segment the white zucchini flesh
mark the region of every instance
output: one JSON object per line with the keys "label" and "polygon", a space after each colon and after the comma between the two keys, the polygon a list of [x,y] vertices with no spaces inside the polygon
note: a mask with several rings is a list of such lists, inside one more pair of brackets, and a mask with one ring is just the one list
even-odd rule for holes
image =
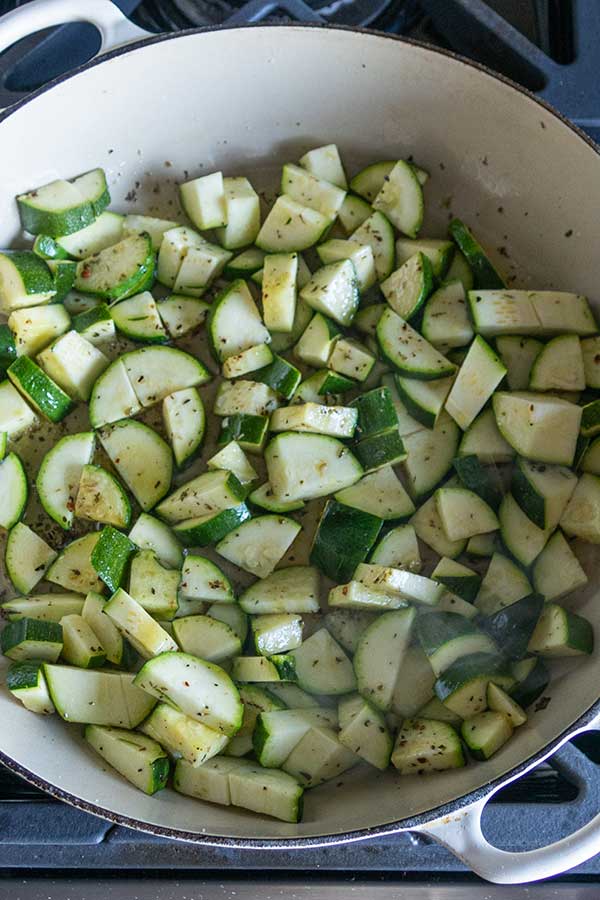
{"label": "white zucchini flesh", "polygon": [[192,655],[214,663],[219,663],[239,655],[242,649],[242,645],[239,638],[230,626],[223,622],[205,615],[190,615],[177,618],[173,623],[173,634],[181,650]]}
{"label": "white zucchini flesh", "polygon": [[598,330],[587,299],[581,295],[567,292],[551,291],[495,290],[475,290],[469,292],[468,297],[476,331],[486,337],[493,337],[501,334],[544,336],[550,337],[557,334],[568,333],[584,336],[592,335]]}
{"label": "white zucchini flesh", "polygon": [[118,330],[133,340],[145,342],[161,342],[167,340],[167,335],[158,311],[157,305],[150,291],[146,291],[124,300],[118,301],[110,307],[112,317]]}
{"label": "white zucchini flesh", "polygon": [[93,592],[89,592],[85,599],[81,612],[82,616],[92,629],[102,647],[108,661],[120,666],[123,660],[124,644],[123,638],[119,630],[109,616],[105,614],[104,609],[106,601],[104,597]]}
{"label": "white zucchini flesh", "polygon": [[119,360],[124,363],[127,374],[140,404],[144,407],[152,406],[177,391],[201,385],[210,380],[210,374],[201,362],[190,354],[173,347],[149,346],[124,354]]}
{"label": "white zucchini flesh", "polygon": [[18,521],[11,529],[6,542],[5,555],[6,571],[15,588],[22,594],[28,594],[45,575],[50,565],[57,558],[57,553],[44,540],[25,524]]}
{"label": "white zucchini flesh", "polygon": [[289,518],[272,515],[265,515],[248,520],[231,532],[216,545],[216,551],[223,557],[251,574],[263,579],[271,574],[277,565],[285,555],[302,528],[300,524]]}
{"label": "white zucchini flesh", "polygon": [[76,331],[72,330],[62,336],[38,355],[37,361],[47,374],[72,398],[86,402],[88,401],[99,378],[109,365],[109,360],[104,353]]}
{"label": "white zucchini flesh", "polygon": [[529,388],[534,391],[560,390],[569,391],[576,391],[583,390],[586,386],[586,381],[581,343],[577,335],[560,335],[547,343],[533,362],[530,377]]}
{"label": "white zucchini flesh", "polygon": [[172,448],[176,464],[180,467],[187,463],[199,450],[203,440],[206,422],[206,418],[203,403],[196,388],[188,388],[176,392],[164,398],[162,408],[163,419],[167,435]]}
{"label": "white zucchini flesh", "polygon": [[535,461],[571,466],[573,462],[582,414],[581,407],[560,398],[527,392],[497,392],[493,399],[493,408],[499,430],[507,442],[521,455]]}
{"label": "white zucchini flesh", "polygon": [[541,552],[546,544],[552,532],[551,529],[541,529],[533,523],[521,509],[511,494],[506,494],[502,502],[498,512],[501,534],[507,547],[512,554],[522,565],[527,566],[531,565]]}
{"label": "white zucchini flesh", "polygon": [[443,356],[403,319],[390,308],[384,311],[377,325],[377,339],[384,357],[403,375],[424,380],[433,380],[452,375],[456,367]]}
{"label": "white zucchini flesh", "polygon": [[356,426],[358,414],[354,408],[339,406],[323,406],[313,402],[275,410],[272,415],[270,422],[270,430],[274,432],[289,431],[308,432],[327,435],[339,438],[348,438],[353,436]]}
{"label": "white zucchini flesh", "polygon": [[232,603],[236,600],[229,580],[216,564],[204,557],[191,554],[186,557],[181,570],[181,581],[179,587],[180,596],[188,600],[196,600],[214,603]]}
{"label": "white zucchini flesh", "polygon": [[216,231],[217,238],[228,251],[243,248],[253,243],[260,229],[260,198],[246,177],[224,177],[223,182],[226,225]]}
{"label": "white zucchini flesh", "polygon": [[256,481],[258,477],[257,473],[244,452],[236,441],[231,441],[207,461],[207,468],[230,471],[236,476],[242,485],[249,485]]}
{"label": "white zucchini flesh", "polygon": [[125,232],[125,221],[123,216],[109,211],[104,211],[93,223],[73,233],[55,238],[58,245],[71,257],[81,260],[93,255],[117,243],[130,234],[142,234],[146,229]]}
{"label": "white zucchini flesh", "polygon": [[492,556],[487,570],[480,587],[475,603],[478,610],[484,615],[491,615],[532,593],[532,587],[526,574],[511,560],[505,555],[495,552]]}
{"label": "white zucchini flesh", "polygon": [[207,726],[229,736],[236,733],[242,723],[243,707],[237,689],[226,672],[218,666],[181,652],[167,652],[146,662],[135,678],[135,684],[151,695],[174,706]]}
{"label": "white zucchini flesh", "polygon": [[98,576],[91,562],[91,555],[100,537],[100,532],[91,532],[71,542],[62,550],[46,573],[46,580],[59,585],[67,590],[85,594],[91,591],[102,593],[105,586]]}
{"label": "white zucchini flesh", "polygon": [[337,215],[347,193],[335,185],[318,178],[301,167],[291,164],[286,164],[283,168],[281,184],[281,193],[303,205],[322,214],[329,221],[333,221]]}
{"label": "white zucchini flesh", "polygon": [[166,522],[175,523],[188,519],[206,515],[236,506],[244,500],[244,492],[237,479],[227,470],[217,470],[204,473],[181,485],[158,506],[157,512]]}
{"label": "white zucchini flesh", "polygon": [[243,592],[239,599],[240,607],[244,612],[257,615],[281,613],[313,613],[319,611],[319,598],[320,594],[319,573],[315,568],[308,566],[290,566],[275,571],[266,578],[258,581]]}
{"label": "white zucchini flesh", "polygon": [[413,717],[434,695],[434,687],[436,676],[432,669],[428,658],[419,645],[412,645],[406,650],[398,674],[391,701],[391,711],[403,719]]}
{"label": "white zucchini flesh", "polygon": [[455,280],[446,283],[433,293],[426,303],[423,318],[423,333],[427,340],[435,346],[442,345],[446,347],[462,347],[468,345],[473,338],[474,333],[468,313],[465,290],[461,281]]}
{"label": "white zucchini flesh", "polygon": [[474,420],[506,374],[506,368],[490,346],[478,335],[472,343],[446,400],[446,409],[464,431]]}
{"label": "white zucchini flesh", "polygon": [[162,563],[173,568],[180,568],[183,561],[183,552],[180,545],[167,525],[149,514],[142,512],[129,533],[129,539],[141,549],[149,549],[154,551]]}
{"label": "white zucchini flesh", "polygon": [[584,473],[580,479],[560,520],[560,526],[567,535],[595,544],[600,542],[600,477],[589,473]]}
{"label": "white zucchini flesh", "polygon": [[376,357],[364,346],[357,341],[349,338],[340,337],[335,343],[328,364],[329,368],[356,381],[363,382],[368,378],[376,363]]}
{"label": "white zucchini flesh", "polygon": [[298,202],[286,195],[278,197],[263,223],[256,240],[256,246],[268,253],[298,252],[307,249],[315,244],[324,233],[330,224],[330,219],[321,213]]}
{"label": "white zucchini flesh", "polygon": [[423,191],[414,170],[410,164],[400,159],[394,166],[384,180],[383,186],[372,202],[373,208],[384,213],[397,228],[409,237],[416,237],[423,221],[424,210]]}
{"label": "white zucchini flesh", "polygon": [[216,228],[227,224],[224,182],[222,172],[217,172],[185,182],[180,185],[180,195],[185,211],[195,226],[201,230]]}
{"label": "white zucchini flesh", "polygon": [[114,361],[95,382],[91,393],[89,409],[89,415],[92,426],[96,428],[137,414],[142,408],[134,391],[124,362],[122,358]]}
{"label": "white zucchini flesh", "polygon": [[208,303],[198,298],[173,293],[168,297],[158,302],[158,311],[161,319],[169,335],[173,340],[182,337],[198,329],[205,320],[210,308]]}
{"label": "white zucchini flesh", "polygon": [[241,379],[234,382],[226,381],[220,383],[214,400],[213,411],[216,416],[227,416],[239,414],[262,416],[270,414],[279,404],[278,395],[266,384],[249,380]]}
{"label": "white zucchini flesh", "polygon": [[273,360],[273,355],[268,345],[263,343],[247,349],[234,356],[228,358],[223,362],[222,369],[223,377],[227,379],[239,378],[251,372],[253,372],[270,364]]}
{"label": "white zucchini flesh", "polygon": [[313,727],[337,727],[337,716],[331,710],[306,708],[308,709],[281,709],[264,712],[259,715],[256,726],[254,740],[257,758],[261,765],[270,768],[277,768],[281,767],[295,747],[309,730]]}
{"label": "white zucchini flesh", "polygon": [[452,487],[438,489],[435,495],[438,511],[445,533],[451,541],[459,541],[481,534],[497,530],[499,526],[498,518],[489,505],[473,491],[464,488]]}
{"label": "white zucchini flesh", "polygon": [[129,488],[144,511],[150,510],[162,499],[169,490],[172,478],[173,460],[170,448],[154,430],[140,422],[131,420],[126,420],[104,427],[99,433],[100,442],[120,476]]}
{"label": "white zucchini flesh", "polygon": [[455,541],[450,541],[446,535],[438,512],[435,497],[430,497],[424,504],[420,506],[409,522],[414,528],[418,538],[426,544],[440,556],[455,558],[461,554],[467,542],[463,540]]}
{"label": "white zucchini flesh", "polygon": [[165,787],[170,767],[167,755],[162,746],[150,737],[143,736],[136,732],[105,726],[87,725],[84,735],[86,740],[106,762],[144,793],[151,795]]}
{"label": "white zucchini flesh", "polygon": [[359,303],[359,295],[358,282],[354,266],[350,260],[346,259],[326,265],[316,271],[309,282],[303,287],[300,293],[301,299],[313,309],[328,316],[340,325],[349,326],[355,316]]}
{"label": "white zucchini flesh", "polygon": [[404,487],[391,466],[386,466],[363,477],[359,482],[336,493],[334,498],[339,502],[375,515],[385,520],[395,520],[409,517],[415,510],[414,504]]}
{"label": "white zucchini flesh", "polygon": [[[150,235],[154,251],[159,251],[165,232],[178,227],[178,223],[171,220],[166,220],[150,216],[130,214],[127,214],[122,223],[122,228],[123,236],[145,233]],[[115,243],[120,239],[120,235],[110,242]],[[91,255],[87,253],[84,255]]]}
{"label": "white zucchini flesh", "polygon": [[409,646],[415,614],[415,609],[409,608],[387,612],[377,618],[373,624],[367,628],[359,642],[354,658],[354,664],[359,692],[379,709],[386,711],[391,707],[394,690],[404,656]]}
{"label": "white zucchini flesh", "polygon": [[307,151],[299,160],[299,164],[314,176],[332,184],[346,191],[348,186],[341,158],[336,144],[330,144]]}
{"label": "white zucchini flesh", "polygon": [[203,240],[196,245],[189,247],[177,273],[173,286],[174,292],[190,296],[201,297],[207,288],[222,272],[226,264],[233,254],[216,245]]}
{"label": "white zucchini flesh", "polygon": [[458,449],[458,455],[462,457],[475,454],[481,464],[498,464],[511,462],[515,455],[515,450],[504,438],[498,428],[493,409],[485,409],[473,422],[466,431],[463,436]]}
{"label": "white zucchini flesh", "polygon": [[374,564],[395,567],[418,573],[421,569],[422,565],[416,533],[412,525],[408,524],[395,527],[384,536],[375,547],[371,555],[370,561]]}
{"label": "white zucchini flesh", "polygon": [[152,738],[177,758],[181,757],[192,766],[199,766],[223,751],[228,741],[227,736],[213,730],[165,703],[158,703],[148,718],[140,725],[140,731]]}
{"label": "white zucchini flesh", "polygon": [[118,589],[104,607],[104,612],[143,658],[150,659],[168,651],[174,651],[178,649],[177,643],[170,636],[150,615],[137,601],[122,589]]}
{"label": "white zucchini flesh", "polygon": [[381,770],[385,770],[389,764],[392,747],[392,739],[388,730],[383,714],[361,696],[346,698],[340,702],[339,708],[340,724],[339,740],[342,744],[375,767]]}
{"label": "white zucchini flesh", "polygon": [[92,431],[64,437],[46,454],[40,466],[36,481],[36,485],[40,501],[47,513],[65,529],[72,527],[75,511],[75,503],[84,466],[91,462],[95,445],[95,437]]}
{"label": "white zucchini flesh", "polygon": [[426,495],[439,484],[452,467],[452,461],[457,454],[460,436],[460,431],[457,425],[446,412],[442,411],[433,429],[423,429],[402,437],[407,453],[407,457],[403,464],[407,477],[409,494],[416,500]]}
{"label": "white zucchini flesh", "polygon": [[377,281],[377,274],[373,250],[369,244],[362,244],[357,241],[336,239],[335,238],[327,241],[317,247],[317,252],[321,261],[324,265],[341,260],[348,259],[352,262],[357,276],[360,292],[368,291]]}
{"label": "white zucchini flesh", "polygon": [[294,666],[297,682],[302,689],[312,694],[341,695],[356,689],[356,681],[352,664],[341,647],[325,628],[321,628],[304,641],[299,648],[291,651],[283,658],[287,660],[291,659]]}
{"label": "white zucchini flesh", "polygon": [[180,572],[163,566],[157,557],[153,550],[139,550],[132,555],[130,563],[128,594],[156,619],[167,621],[172,620],[178,611],[178,589],[180,581]]}
{"label": "white zucchini flesh", "polygon": [[276,498],[288,501],[312,499],[335,492],[358,481],[363,474],[363,469],[351,451],[335,438],[319,435],[285,432],[271,440],[265,451],[265,459],[270,483]]}
{"label": "white zucchini flesh", "polygon": [[381,591],[397,596],[406,601],[435,607],[445,590],[444,586],[424,576],[392,567],[387,567],[374,564],[360,563],[355,572],[354,577],[366,585]]}
{"label": "white zucchini flesh", "polygon": [[293,328],[297,297],[298,254],[294,253],[287,254],[272,254],[265,257],[263,268],[262,289],[262,303],[265,326],[271,331],[282,332],[291,332]]}
{"label": "white zucchini flesh", "polygon": [[70,317],[63,305],[55,304],[50,305],[16,310],[11,313],[8,319],[8,325],[13,333],[17,355],[35,356],[56,338],[67,331],[70,325]]}
{"label": "white zucchini flesh", "polygon": [[135,675],[128,673],[105,672],[96,670],[86,670],[68,666],[45,664],[44,673],[51,697],[58,713],[65,721],[73,723],[94,724],[130,728],[136,728],[148,714],[155,704],[155,698],[134,684]]}
{"label": "white zucchini flesh", "polygon": [[231,356],[235,356],[250,347],[264,343],[269,344],[271,340],[270,335],[262,321],[257,307],[246,283],[242,280],[236,280],[213,303],[209,314],[208,323],[209,337],[214,355],[221,363]]}
{"label": "white zucchini flesh", "polygon": [[507,381],[510,391],[519,391],[526,390],[529,386],[531,369],[536,358],[544,346],[541,341],[531,338],[508,335],[496,338],[496,348],[507,370]]}
{"label": "white zucchini flesh", "polygon": [[0,431],[7,434],[8,439],[15,439],[28,429],[36,420],[37,416],[18,391],[9,381],[6,380],[0,383]]}
{"label": "white zucchini flesh", "polygon": [[556,531],[552,536],[536,560],[533,569],[532,577],[535,590],[544,596],[546,602],[554,602],[585,586],[588,582],[588,577],[570,546],[561,531]]}
{"label": "white zucchini flesh", "polygon": [[339,585],[331,589],[328,598],[328,605],[330,609],[360,610],[377,612],[392,609],[404,608],[407,602],[399,595],[394,595],[390,592],[385,590],[384,586],[378,586],[368,585],[358,580],[353,580],[347,584]]}
{"label": "white zucchini flesh", "polygon": [[312,727],[304,736],[296,746],[283,765],[283,770],[296,777],[305,787],[313,787],[329,779],[338,777],[345,771],[358,763],[360,758],[340,742],[336,733],[333,729],[321,727]]}
{"label": "white zucchini flesh", "polygon": [[157,280],[167,287],[174,288],[179,272],[188,253],[193,249],[201,248],[205,243],[204,239],[193,229],[183,226],[178,226],[164,232],[159,250],[157,262]]}
{"label": "white zucchini flesh", "polygon": [[24,512],[28,496],[28,485],[26,473],[18,456],[14,453],[10,453],[0,461],[0,527],[9,530],[18,522]]}

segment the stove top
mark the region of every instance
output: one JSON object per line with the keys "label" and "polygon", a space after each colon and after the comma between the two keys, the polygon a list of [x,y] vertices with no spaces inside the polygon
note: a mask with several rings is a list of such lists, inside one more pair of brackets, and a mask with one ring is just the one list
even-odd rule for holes
{"label": "stove top", "polygon": [[[466,888],[480,883],[451,853],[426,838],[406,834],[335,848],[271,853],[230,851],[169,841],[113,825],[51,799],[0,767],[0,876],[12,898],[39,896],[23,888],[22,875],[46,876],[39,897],[70,896],[64,882],[79,899],[108,896],[170,898],[165,881],[139,882],[139,877],[169,876],[169,890],[183,884],[180,894],[196,898],[229,897],[338,897],[342,899],[410,897],[426,900],[463,900]],[[117,5],[140,26],[156,33],[203,25],[264,21],[322,21],[404,34],[472,56],[540,94],[600,141],[600,99],[595,68],[600,37],[600,0],[314,0],[117,0]],[[497,794],[484,813],[484,830],[491,843],[508,850],[522,850],[552,842],[588,821],[600,808],[600,737],[587,735],[566,746],[551,761]],[[94,55],[99,45],[94,28],[71,24],[28,38],[0,56],[0,107]],[[600,855],[546,888],[509,889],[510,897],[561,897],[568,884],[571,899],[598,896],[584,884],[600,882]],[[136,876],[135,892],[121,881],[100,882],[100,878]],[[502,900],[507,890],[486,885],[486,899]],[[0,0],[0,14],[28,0]],[[74,892],[73,877],[84,877],[95,874]],[[431,893],[422,885],[437,884]],[[257,886],[269,882],[267,893]]]}

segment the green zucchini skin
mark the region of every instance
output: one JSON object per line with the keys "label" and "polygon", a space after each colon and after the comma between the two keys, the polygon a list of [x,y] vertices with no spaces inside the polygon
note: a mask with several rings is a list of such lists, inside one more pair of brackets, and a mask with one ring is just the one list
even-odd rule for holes
{"label": "green zucchini skin", "polygon": [[318,526],[310,555],[311,564],[316,566],[321,572],[339,583],[348,582],[359,563],[364,562],[376,541],[384,521],[373,515],[334,501],[328,501]]}
{"label": "green zucchini skin", "polygon": [[487,617],[479,619],[479,625],[497,644],[503,654],[507,659],[514,660],[522,659],[526,654],[529,640],[534,630],[544,605],[544,597],[539,594],[532,594],[509,605]]}

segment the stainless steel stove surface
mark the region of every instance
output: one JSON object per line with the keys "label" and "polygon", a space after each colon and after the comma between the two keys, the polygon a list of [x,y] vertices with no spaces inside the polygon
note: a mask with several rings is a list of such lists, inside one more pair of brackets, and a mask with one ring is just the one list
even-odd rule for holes
{"label": "stainless steel stove surface", "polygon": [[[470,896],[501,900],[506,897],[597,899],[600,880],[600,855],[550,884],[518,889],[483,885],[449,851],[427,839],[406,834],[337,847],[274,853],[218,849],[164,840],[116,826],[51,799],[0,766],[0,897],[94,900],[99,897],[180,898],[265,898],[355,900],[405,897],[417,900],[457,900]],[[142,27],[159,32],[204,25],[272,19],[312,19],[407,34],[460,51],[484,62],[537,91],[596,138],[600,140],[600,99],[595,68],[600,37],[600,0],[400,0],[166,0],[120,0],[117,4]],[[551,761],[497,794],[484,813],[485,836],[496,846],[509,850],[525,850],[555,841],[587,822],[600,808],[600,736],[587,736],[565,746]],[[0,107],[97,52],[97,34],[83,26],[73,24],[28,39],[0,56]],[[0,14],[24,2],[0,0]]]}

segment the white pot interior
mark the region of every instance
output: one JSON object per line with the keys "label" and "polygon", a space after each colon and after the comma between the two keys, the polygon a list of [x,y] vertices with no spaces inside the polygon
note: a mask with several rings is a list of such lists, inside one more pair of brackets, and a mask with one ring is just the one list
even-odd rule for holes
{"label": "white pot interior", "polygon": [[[97,165],[106,167],[115,209],[163,214],[176,219],[176,182],[222,167],[230,174],[249,174],[258,186],[275,183],[277,168],[311,146],[336,141],[350,169],[370,160],[412,156],[433,174],[426,190],[428,217],[423,234],[442,237],[451,212],[469,221],[519,286],[566,289],[588,294],[600,312],[600,257],[595,246],[600,205],[600,159],[595,150],[537,102],[478,69],[437,52],[378,35],[294,27],[264,27],[182,36],[127,52],[81,73],[30,101],[0,124],[0,244],[9,246],[19,234],[14,194],[59,176],[71,176]],[[598,698],[598,656],[568,665],[550,686],[551,701],[491,761],[448,774],[419,779],[356,770],[306,795],[304,822],[295,827],[234,810],[200,803],[166,790],[154,798],[146,797],[100,764],[78,737],[78,728],[29,714],[4,691],[0,692],[0,750],[37,776],[101,809],[154,826],[195,834],[250,838],[316,837],[378,826],[431,810],[483,785],[535,753],[575,721]],[[591,587],[573,602],[600,630],[600,610],[593,577],[598,568],[593,547],[581,548]]]}

